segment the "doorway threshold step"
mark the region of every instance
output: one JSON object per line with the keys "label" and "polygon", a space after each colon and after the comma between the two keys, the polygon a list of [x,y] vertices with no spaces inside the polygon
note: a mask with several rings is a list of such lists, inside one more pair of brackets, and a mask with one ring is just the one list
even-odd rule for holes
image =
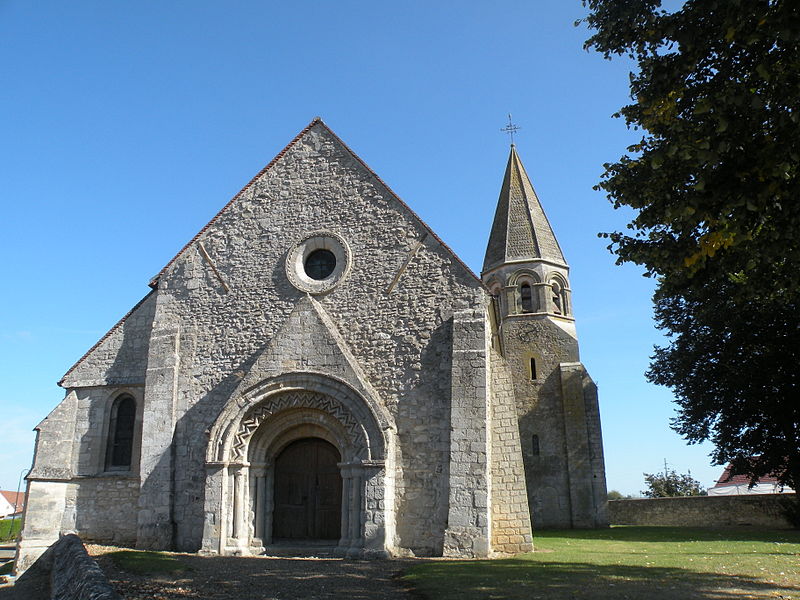
{"label": "doorway threshold step", "polygon": [[336,558],[335,551],[337,547],[337,543],[330,540],[278,540],[269,545],[264,547],[263,555],[270,556],[308,558]]}

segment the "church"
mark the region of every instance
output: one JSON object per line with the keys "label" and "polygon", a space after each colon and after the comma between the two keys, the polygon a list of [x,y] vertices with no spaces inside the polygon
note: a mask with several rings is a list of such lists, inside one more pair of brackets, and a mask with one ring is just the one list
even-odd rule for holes
{"label": "church", "polygon": [[260,555],[282,544],[326,543],[336,555],[351,557],[421,556],[486,557],[531,551],[534,528],[593,528],[607,525],[605,472],[596,386],[580,361],[567,263],[530,180],[512,143],[480,278],[472,272],[416,214],[320,119],[314,119],[149,281],[150,291],[62,376],[65,397],[38,426],[33,468],[27,478],[28,503],[18,550],[17,571],[24,571],[61,533],[74,532],[87,541],[225,555]]}

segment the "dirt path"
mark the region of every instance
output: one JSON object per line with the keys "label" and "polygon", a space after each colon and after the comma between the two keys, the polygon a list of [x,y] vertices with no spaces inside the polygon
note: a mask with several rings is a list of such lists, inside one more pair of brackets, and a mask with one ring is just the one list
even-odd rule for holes
{"label": "dirt path", "polygon": [[412,596],[397,577],[407,561],[393,560],[358,561],[329,558],[208,557],[191,554],[174,554],[189,568],[184,572],[148,577],[133,575],[118,569],[105,554],[118,549],[106,546],[86,546],[117,590],[126,600],[183,600],[187,599],[220,600],[276,600],[346,598],[352,600],[368,599],[385,600],[412,600]]}

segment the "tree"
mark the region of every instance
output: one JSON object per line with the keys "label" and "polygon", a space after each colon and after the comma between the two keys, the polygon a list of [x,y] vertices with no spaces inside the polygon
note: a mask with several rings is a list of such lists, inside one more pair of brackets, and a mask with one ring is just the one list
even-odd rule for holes
{"label": "tree", "polygon": [[800,248],[800,4],[792,0],[687,0],[672,13],[661,8],[661,0],[582,0],[589,10],[586,21],[595,31],[585,45],[607,57],[626,54],[638,64],[631,77],[631,103],[617,114],[643,135],[617,162],[608,164],[598,188],[606,191],[615,208],[626,206],[637,211],[626,232],[606,233],[618,261],[643,265],[646,276],[656,276],[655,313],[657,324],[668,336],[670,345],[656,349],[647,378],[674,389],[680,410],[671,425],[691,443],[709,439],[716,445],[712,457],[717,464],[728,462],[754,479],[773,471],[783,483],[797,488],[800,483]]}
{"label": "tree", "polygon": [[669,469],[665,463],[664,473],[650,474],[644,473],[645,481],[648,489],[641,492],[643,496],[650,498],[676,497],[689,496],[704,496],[708,494],[702,487],[700,482],[691,477],[691,473],[685,474],[679,474],[673,469]]}

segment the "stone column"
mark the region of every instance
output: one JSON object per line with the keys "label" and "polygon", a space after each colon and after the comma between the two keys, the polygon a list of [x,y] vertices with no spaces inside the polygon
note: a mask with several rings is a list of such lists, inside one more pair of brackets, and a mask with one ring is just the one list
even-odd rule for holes
{"label": "stone column", "polygon": [[505,308],[506,310],[503,316],[510,314],[516,314],[520,312],[519,308],[517,305],[517,294],[518,286],[505,286],[504,288],[506,302],[505,303]]}
{"label": "stone column", "polygon": [[266,466],[263,479],[263,500],[264,498],[263,521],[262,544],[265,546],[272,543],[273,520],[274,500],[274,462],[270,462]]}
{"label": "stone column", "polygon": [[347,555],[350,557],[356,557],[360,556],[363,546],[362,523],[362,504],[363,470],[361,465],[351,465],[350,490],[348,518],[349,524],[349,533],[350,543]]}
{"label": "stone column", "polygon": [[339,466],[342,479],[341,521],[341,533],[338,547],[341,551],[337,550],[336,555],[344,555],[350,546],[350,513],[351,475],[351,470],[349,465],[340,462],[337,466]]}
{"label": "stone column", "polygon": [[238,465],[233,468],[234,485],[233,504],[233,537],[235,541],[235,545],[239,552],[245,552],[248,545],[247,535],[248,529],[245,516],[247,477],[247,466]]}
{"label": "stone column", "polygon": [[548,283],[544,282],[535,284],[535,293],[538,306],[536,312],[552,312],[550,307],[551,303],[550,293],[551,287]]}
{"label": "stone column", "polygon": [[266,494],[265,487],[265,474],[263,470],[260,470],[254,474],[254,519],[255,523],[254,530],[254,537],[258,539],[263,545],[264,533],[264,524],[265,498]]}

